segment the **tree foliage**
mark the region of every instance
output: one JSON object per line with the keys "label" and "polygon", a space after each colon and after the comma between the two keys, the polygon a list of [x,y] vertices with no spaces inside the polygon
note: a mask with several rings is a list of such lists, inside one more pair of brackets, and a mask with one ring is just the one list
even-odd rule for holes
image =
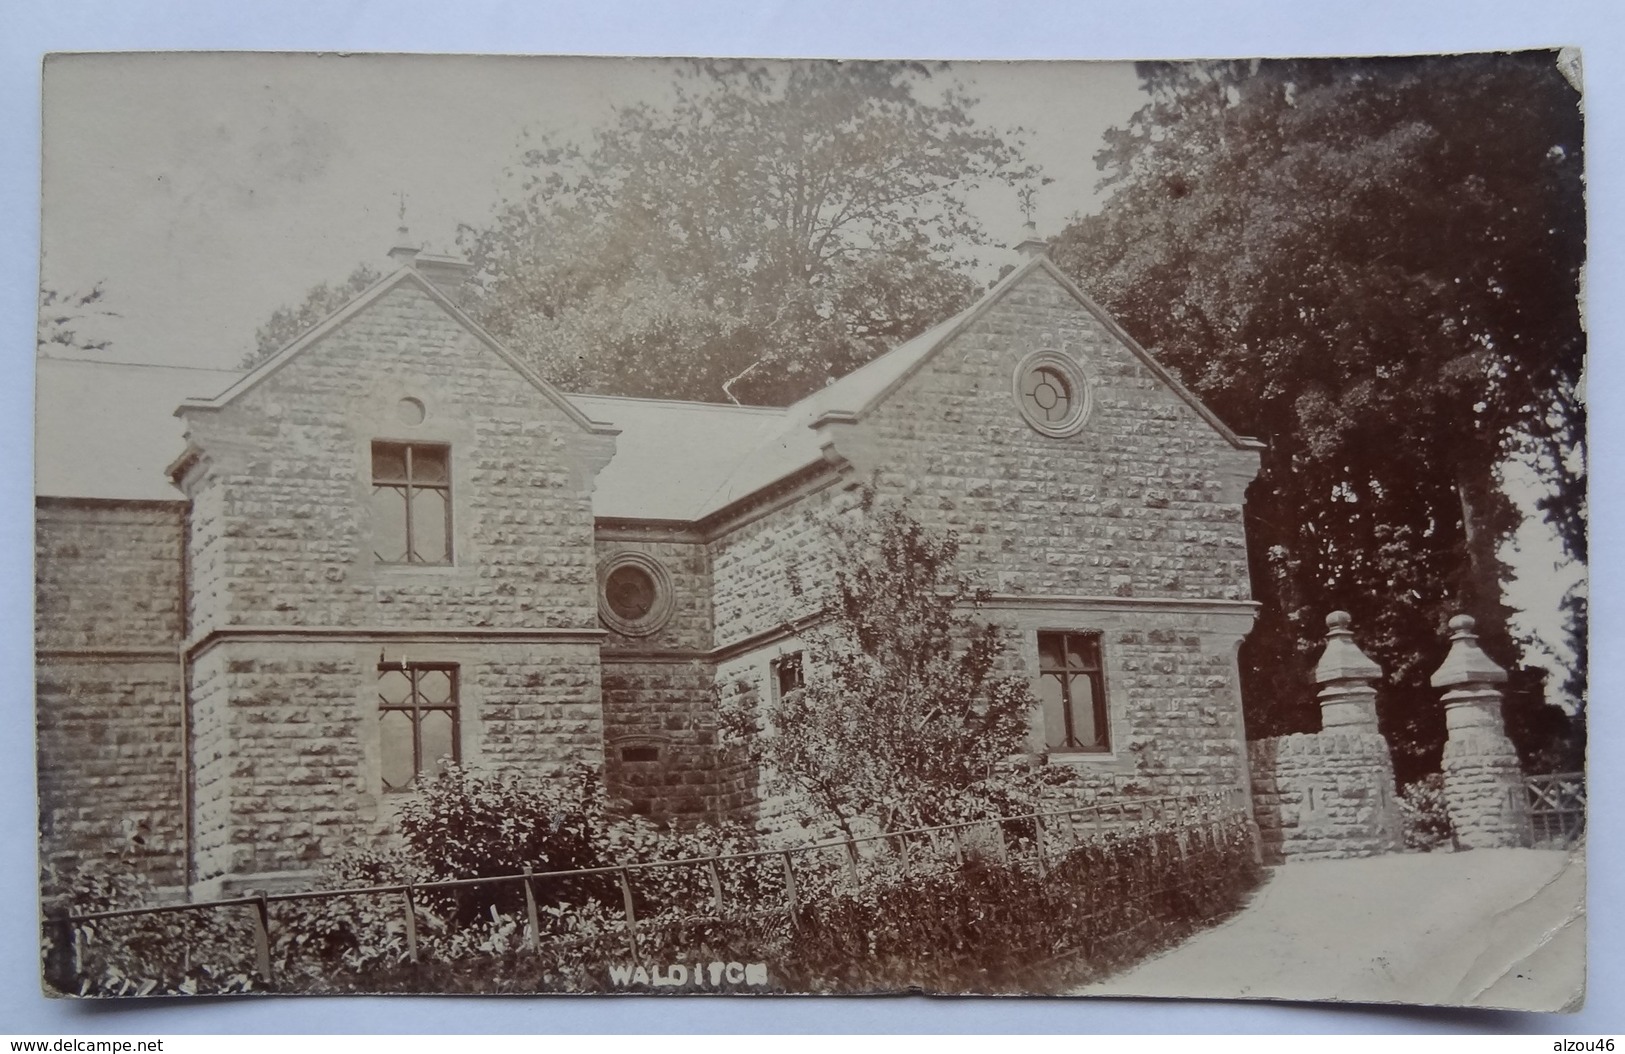
{"label": "tree foliage", "polygon": [[279,307],[266,322],[256,330],[256,347],[241,363],[242,369],[251,369],[272,356],[379,280],[383,275],[370,265],[363,263],[357,265],[346,279],[336,284],[323,282],[310,289],[300,305]]}
{"label": "tree foliage", "polygon": [[43,286],[39,289],[39,313],[37,319],[37,354],[46,355],[61,351],[80,352],[105,350],[111,346],[111,340],[82,334],[81,328],[85,323],[100,318],[117,317],[117,313],[105,307],[106,294],[104,284],[98,281],[90,290],[66,292]]}
{"label": "tree foliage", "polygon": [[1030,749],[1031,719],[1037,705],[1024,678],[1002,674],[1006,643],[998,627],[977,621],[966,610],[978,597],[955,567],[958,538],[929,531],[900,507],[877,505],[871,493],[851,517],[826,520],[832,572],[825,576],[821,563],[816,587],[804,573],[791,574],[794,591],[822,608],[826,622],[808,634],[806,686],[789,693],[765,714],[745,697],[724,710],[724,727],[746,743],[754,761],[800,789],[822,815],[850,833],[852,820],[862,817],[889,831],[1031,809],[1039,775],[1024,759]]}
{"label": "tree foliage", "polygon": [[1584,253],[1581,124],[1577,93],[1548,53],[1430,58],[1145,64],[1138,68],[1150,100],[1097,156],[1111,194],[1101,212],[1067,229],[1056,259],[1236,428],[1266,442],[1259,479],[1249,494],[1248,527],[1261,619],[1244,656],[1252,731],[1266,735],[1301,728],[1313,709],[1296,705],[1325,611],[1346,608],[1393,682],[1382,715],[1407,776],[1436,762],[1443,720],[1426,677],[1441,656],[1444,622],[1457,609],[1473,612],[1495,657],[1515,662],[1500,588],[1508,573],[1496,554],[1519,519],[1497,473],[1510,457],[1537,463],[1550,490],[1540,504],[1573,559],[1586,558],[1584,340],[1576,297]]}
{"label": "tree foliage", "polygon": [[783,404],[804,395],[963,307],[974,293],[962,254],[984,238],[965,204],[964,191],[982,183],[1015,184],[1035,178],[1012,135],[979,127],[970,114],[975,101],[933,69],[919,64],[807,62],[776,64],[704,62],[681,68],[670,104],[628,106],[584,143],[548,140],[523,154],[517,191],[502,203],[491,226],[463,231],[462,242],[478,269],[468,309],[484,326],[562,386],[606,393]]}

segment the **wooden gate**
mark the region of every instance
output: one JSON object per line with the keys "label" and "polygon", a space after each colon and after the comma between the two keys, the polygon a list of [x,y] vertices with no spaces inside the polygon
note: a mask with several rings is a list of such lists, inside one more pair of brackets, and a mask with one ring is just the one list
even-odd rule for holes
{"label": "wooden gate", "polygon": [[1529,823],[1528,845],[1538,848],[1569,848],[1584,840],[1586,796],[1584,772],[1530,776],[1525,777],[1525,790]]}

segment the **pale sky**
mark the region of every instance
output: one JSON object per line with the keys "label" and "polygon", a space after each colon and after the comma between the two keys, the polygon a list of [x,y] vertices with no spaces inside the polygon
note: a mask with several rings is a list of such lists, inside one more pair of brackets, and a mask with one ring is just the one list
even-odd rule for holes
{"label": "pale sky", "polygon": [[[527,131],[581,138],[594,126],[610,123],[614,106],[662,98],[672,70],[657,60],[383,56],[149,55],[59,57],[46,66],[43,281],[59,291],[105,285],[108,307],[121,316],[83,326],[114,341],[106,355],[124,360],[232,368],[252,346],[254,330],[280,305],[296,302],[316,282],[342,279],[361,260],[379,264],[396,239],[398,194],[404,194],[412,239],[451,249],[459,223],[481,225],[489,218]],[[1107,126],[1124,121],[1143,100],[1130,63],[966,63],[952,72],[983,101],[975,112],[988,127],[1030,129],[1028,156],[1056,181],[1039,193],[1035,218],[1045,236],[1057,234],[1072,213],[1092,210],[1097,172],[1091,159]],[[974,208],[994,241],[1020,241],[1022,219],[1013,191],[1002,187],[973,196]]]}

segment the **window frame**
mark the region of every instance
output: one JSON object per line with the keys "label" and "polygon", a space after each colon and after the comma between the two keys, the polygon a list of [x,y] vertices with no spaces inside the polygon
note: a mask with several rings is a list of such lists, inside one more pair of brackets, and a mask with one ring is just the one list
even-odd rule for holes
{"label": "window frame", "polygon": [[[660,560],[641,550],[626,549],[612,553],[601,559],[598,566],[597,599],[600,619],[606,627],[626,637],[648,637],[663,629],[675,611],[676,599],[673,578],[669,570]],[[616,572],[629,565],[646,574],[655,591],[648,611],[636,619],[626,619],[613,609],[609,595],[609,580]]]}
{"label": "window frame", "polygon": [[[1059,746],[1050,744],[1048,734],[1050,705],[1040,696],[1040,736],[1045,750],[1054,756],[1110,757],[1114,755],[1111,715],[1107,691],[1104,633],[1094,630],[1066,629],[1042,629],[1035,633],[1036,656],[1035,691],[1045,676],[1057,676],[1061,686],[1063,741]],[[1089,704],[1099,735],[1096,744],[1087,744],[1078,739],[1075,730],[1078,701],[1074,693],[1074,685],[1080,682],[1088,684]],[[1067,664],[1071,640],[1086,640],[1085,656],[1092,652],[1094,667],[1073,668]],[[1059,638],[1061,662],[1060,666],[1046,665],[1044,641],[1046,637]]]}
{"label": "window frame", "polygon": [[[770,672],[774,703],[781,701],[794,691],[798,691],[805,687],[805,654],[803,650],[780,654],[770,662]],[[793,669],[794,684],[787,688],[785,684],[785,674]]]}
{"label": "window frame", "polygon": [[[403,704],[386,700],[381,689],[375,689],[379,727],[379,780],[384,794],[397,794],[411,791],[426,771],[423,753],[422,715],[426,713],[445,713],[449,718],[451,734],[451,760],[453,764],[462,764],[460,664],[453,662],[428,661],[420,662],[398,661],[380,661],[377,666],[379,681],[388,673],[402,673],[408,677],[407,699]],[[385,714],[393,712],[407,713],[411,722],[413,754],[413,775],[403,786],[392,786],[384,775],[386,764],[383,754],[382,723]],[[445,704],[424,702],[419,683],[420,675],[432,672],[446,673],[449,683],[448,698]],[[440,759],[429,759],[430,766]]]}
{"label": "window frame", "polygon": [[[373,558],[379,565],[391,567],[449,567],[455,564],[452,448],[450,443],[375,439],[369,446],[372,511],[374,517]],[[443,495],[444,515],[444,559],[427,559],[417,556],[417,532],[414,526],[413,496],[415,491],[435,491]],[[405,542],[405,559],[389,560],[377,551],[377,495],[382,488],[398,491],[401,504],[402,530]],[[413,472],[415,452],[435,451],[442,456],[445,469],[444,482],[423,482],[415,478]],[[404,476],[398,479],[380,478],[377,467],[380,452],[400,450]]]}
{"label": "window frame", "polygon": [[[1063,352],[1052,348],[1044,348],[1026,355],[1016,364],[1011,383],[1011,393],[1020,416],[1033,430],[1049,438],[1067,438],[1081,432],[1087,424],[1093,411],[1093,389],[1081,363]],[[1035,371],[1046,371],[1057,375],[1070,390],[1067,394],[1072,404],[1067,414],[1058,421],[1049,421],[1047,414],[1041,419],[1028,404],[1026,392],[1026,378]]]}

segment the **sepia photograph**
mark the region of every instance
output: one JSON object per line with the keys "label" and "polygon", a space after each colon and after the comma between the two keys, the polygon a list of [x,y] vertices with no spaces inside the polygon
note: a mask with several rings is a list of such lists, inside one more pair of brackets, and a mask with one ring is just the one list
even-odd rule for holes
{"label": "sepia photograph", "polygon": [[255,994],[1020,995],[1399,1004],[1577,1012],[1586,1000],[1588,589],[1585,126],[1580,53],[1554,49],[1445,55],[1090,62],[198,53],[53,54],[44,60],[33,521],[40,982],[69,1000]]}

